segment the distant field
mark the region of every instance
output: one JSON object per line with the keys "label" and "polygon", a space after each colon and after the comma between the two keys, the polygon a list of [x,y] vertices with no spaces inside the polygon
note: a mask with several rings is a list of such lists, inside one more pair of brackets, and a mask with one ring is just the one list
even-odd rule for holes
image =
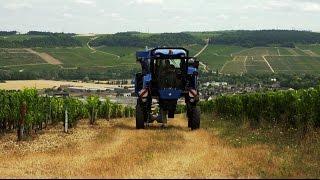
{"label": "distant field", "polygon": [[190,45],[192,46],[188,46],[184,47],[188,50],[189,50],[189,56],[195,56],[203,47],[203,45]]}
{"label": "distant field", "polygon": [[226,74],[238,74],[240,75],[246,73],[247,71],[245,64],[247,60],[248,57],[242,57],[238,56],[240,57],[233,57],[235,58],[231,61],[228,61],[221,70],[221,73]]}
{"label": "distant field", "polygon": [[47,64],[38,64],[36,65],[26,65],[28,66],[24,65],[14,66],[5,67],[4,69],[13,70],[21,70],[29,72],[47,72],[49,70],[57,70],[61,68],[61,67],[55,65]]}
{"label": "distant field", "polygon": [[215,45],[209,45],[207,49],[198,57],[200,61],[201,61],[207,65],[210,69],[215,71],[219,70],[223,67],[225,63],[232,60],[231,53],[233,53],[246,49],[246,48],[241,47],[237,46],[233,46]]}
{"label": "distant field", "polygon": [[209,45],[207,49],[203,54],[207,54],[205,53],[221,56],[231,56],[231,54],[236,53],[240,51],[246,50],[247,48],[242,47],[238,46],[234,46],[218,45]]}
{"label": "distant field", "polygon": [[[200,56],[200,60],[205,63],[208,67],[214,71],[218,69],[220,73],[227,74],[236,74],[240,75],[246,73],[256,74],[263,73],[272,73],[271,67],[276,73],[316,73],[320,72],[320,46],[318,45],[301,45],[294,49],[290,48],[274,47],[257,47],[248,49],[234,46],[209,46],[207,50]],[[263,60],[264,55],[267,61]],[[270,64],[271,68],[268,65],[267,62]]]}
{"label": "distant field", "polygon": [[309,51],[309,53],[307,53],[307,54],[315,56],[320,56],[320,46],[319,44],[317,45],[298,45],[299,48],[305,50],[305,51]]}
{"label": "distant field", "polygon": [[291,52],[290,52],[289,48],[278,48],[279,50],[280,55],[282,56],[286,56],[295,55]]}
{"label": "distant field", "polygon": [[31,64],[36,64],[47,63],[44,61],[39,57],[33,54],[27,52],[23,50],[6,50],[2,49],[0,52],[0,67],[7,66],[11,66]]}
{"label": "distant field", "polygon": [[287,73],[316,73],[320,72],[320,57],[300,56],[293,57],[291,56],[283,56],[281,57],[266,57],[268,61],[276,72]]}
{"label": "distant field", "polygon": [[308,56],[308,54],[300,49],[293,49],[301,56]]}
{"label": "distant field", "polygon": [[[138,48],[128,47],[123,48],[121,47],[103,47],[99,48],[97,52],[94,52],[87,47],[85,41],[90,39],[86,37],[77,37],[81,38],[84,44],[84,47],[74,48],[34,48],[34,50],[40,53],[46,53],[57,59],[63,63],[61,66],[49,66],[49,68],[74,68],[79,67],[88,68],[93,67],[97,68],[124,67],[130,67],[134,68],[138,66],[137,65],[135,59],[135,51],[139,50]],[[27,51],[23,49],[0,49],[0,67],[5,67],[9,69],[34,69],[39,70],[46,67],[46,62],[38,56]],[[117,56],[108,54],[108,53],[112,53],[117,54]],[[120,58],[117,57],[119,54]]]}
{"label": "distant field", "polygon": [[45,52],[58,59],[63,63],[63,67],[73,67],[106,66],[119,66],[123,65],[134,64],[135,62],[134,60],[130,61],[126,58],[120,59],[112,55],[107,54],[97,51],[98,52],[93,52],[89,49],[85,47],[81,47],[83,48],[41,48],[35,49],[40,52]]}
{"label": "distant field", "polygon": [[[256,74],[263,73],[272,73],[271,68],[277,73],[316,73],[320,72],[320,45],[297,45],[297,48],[269,47],[264,47],[246,48],[238,46],[216,45],[209,45],[198,58],[202,62],[206,65],[209,70],[216,71],[226,74],[236,74],[240,75],[246,73]],[[108,46],[96,47],[96,51],[87,47],[87,43],[92,37],[75,37],[82,42],[83,47],[71,48],[34,48],[34,50],[40,53],[46,53],[63,63],[60,65],[49,65],[38,56],[29,52],[24,49],[0,49],[0,68],[4,69],[25,70],[37,72],[49,69],[57,69],[64,68],[68,69],[83,68],[88,70],[88,72],[93,70],[106,71],[112,68],[120,73],[119,69],[123,68],[127,71],[140,67],[136,62],[135,52],[145,48],[130,47]],[[190,51],[190,56],[194,56],[202,49],[204,45],[193,44],[184,47]],[[30,38],[30,36],[10,36],[11,39],[23,39]],[[269,62],[271,69],[266,63]],[[263,60],[264,55],[267,61]]]}
{"label": "distant field", "polygon": [[247,73],[255,74],[256,73],[271,73],[271,71],[267,64],[262,57],[248,57],[247,62],[246,60],[246,65]]}
{"label": "distant field", "polygon": [[266,47],[258,47],[254,48],[248,49],[235,53],[231,54],[234,56],[256,56],[254,57],[259,56],[277,56],[279,55],[277,49],[277,48],[270,47],[272,48]]}
{"label": "distant field", "polygon": [[98,49],[96,50],[102,51],[113,54],[117,55],[121,57],[122,57],[134,54],[135,56],[136,51],[143,50],[143,48],[131,47],[127,47],[111,46],[103,46],[95,49]]}

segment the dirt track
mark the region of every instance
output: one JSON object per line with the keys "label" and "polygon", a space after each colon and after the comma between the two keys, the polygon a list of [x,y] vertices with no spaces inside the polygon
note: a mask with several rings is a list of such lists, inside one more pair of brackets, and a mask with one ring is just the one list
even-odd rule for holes
{"label": "dirt track", "polygon": [[54,65],[60,65],[64,63],[61,62],[57,59],[46,53],[39,53],[31,49],[27,48],[25,50],[29,52],[38,56],[48,63]]}
{"label": "dirt track", "polygon": [[[206,50],[209,45],[209,39],[205,40],[207,41],[206,45],[193,57],[198,57],[200,55]],[[207,65],[202,62],[200,62],[200,66],[201,64],[204,68],[205,72],[208,72],[208,68]]]}
{"label": "dirt track", "polygon": [[[30,178],[34,177],[69,178],[81,177],[92,178],[162,178],[166,177],[171,178],[193,178],[198,177],[202,178],[237,177],[256,177],[255,163],[258,161],[265,162],[264,158],[268,152],[268,148],[261,146],[251,146],[243,148],[232,148],[220,139],[216,137],[215,132],[204,130],[200,130],[192,132],[186,128],[187,123],[183,116],[182,116],[170,122],[168,129],[162,129],[153,126],[146,130],[135,131],[134,120],[120,120],[108,122],[104,122],[100,121],[98,126],[89,127],[86,122],[81,122],[78,127],[74,132],[68,135],[61,133],[62,129],[52,129],[30,142],[26,142],[19,144],[13,141],[15,134],[8,135],[0,140],[0,177],[19,177]],[[270,171],[276,167],[270,166]]]}

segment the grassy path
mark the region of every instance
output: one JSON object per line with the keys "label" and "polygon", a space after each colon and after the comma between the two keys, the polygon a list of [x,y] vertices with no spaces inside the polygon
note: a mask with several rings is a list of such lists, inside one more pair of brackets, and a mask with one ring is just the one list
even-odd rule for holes
{"label": "grassy path", "polygon": [[125,119],[114,121],[100,121],[98,126],[90,127],[83,120],[71,134],[62,134],[62,129],[54,128],[38,137],[33,141],[18,144],[13,141],[15,134],[7,135],[0,140],[0,177],[33,178],[41,178],[45,177],[56,178],[158,178],[197,178],[245,177],[260,177],[261,168],[270,172],[277,169],[276,163],[277,159],[270,159],[270,148],[265,145],[252,145],[241,147],[229,146],[227,141],[218,137],[217,132],[212,129],[202,129],[191,132],[187,127],[186,118],[182,115],[170,122],[168,129],[162,129],[155,125],[145,130],[136,130],[134,119]]}
{"label": "grassy path", "polygon": [[[198,57],[200,55],[206,50],[209,45],[209,39],[206,40],[206,45],[193,57]],[[200,61],[200,66],[201,64],[204,68],[205,72],[209,72],[208,69],[207,65]]]}
{"label": "grassy path", "polygon": [[24,49],[30,53],[34,54],[38,56],[49,64],[55,65],[59,65],[64,64],[59,60],[46,53],[40,53],[33,50],[29,48]]}
{"label": "grassy path", "polygon": [[268,61],[265,57],[266,56],[262,56],[263,59],[270,69],[272,73],[275,73],[274,69],[272,67]]}
{"label": "grassy path", "polygon": [[120,56],[115,54],[110,53],[98,50],[90,46],[90,42],[98,38],[99,37],[94,37],[90,39],[87,43],[87,47],[91,50],[93,51],[90,53],[94,53],[99,52],[105,54],[114,56],[118,58],[119,60],[120,58]]}

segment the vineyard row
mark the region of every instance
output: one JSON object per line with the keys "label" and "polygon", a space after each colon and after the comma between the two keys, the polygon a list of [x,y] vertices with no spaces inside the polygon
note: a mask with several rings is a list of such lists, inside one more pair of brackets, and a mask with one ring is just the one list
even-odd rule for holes
{"label": "vineyard row", "polygon": [[269,92],[235,95],[227,95],[218,97],[213,100],[199,103],[203,113],[212,113],[216,116],[234,121],[235,122],[242,122],[249,121],[251,126],[258,126],[263,122],[275,124],[280,124],[294,128],[303,128],[307,130],[320,127],[320,87],[314,88],[302,90],[284,91]]}
{"label": "vineyard row", "polygon": [[134,108],[113,103],[108,99],[102,103],[97,96],[90,96],[84,101],[69,97],[62,98],[60,97],[56,97],[40,96],[36,89],[26,89],[22,91],[0,91],[0,133],[5,133],[10,131],[17,130],[26,136],[30,135],[31,132],[40,130],[49,125],[54,125],[61,122],[65,123],[66,115],[68,120],[68,127],[71,128],[75,126],[80,119],[90,118],[90,124],[94,124],[96,119],[100,118],[107,119],[118,118],[133,117],[135,113]]}

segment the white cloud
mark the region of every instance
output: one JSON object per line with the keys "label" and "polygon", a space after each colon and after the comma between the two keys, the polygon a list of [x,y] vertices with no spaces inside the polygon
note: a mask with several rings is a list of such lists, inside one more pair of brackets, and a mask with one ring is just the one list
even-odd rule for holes
{"label": "white cloud", "polygon": [[32,8],[32,4],[24,2],[11,2],[7,4],[4,4],[3,6],[4,8],[10,10],[16,10],[28,8]]}
{"label": "white cloud", "polygon": [[96,2],[93,0],[75,0],[76,3],[85,5],[96,6]]}
{"label": "white cloud", "polygon": [[224,14],[221,14],[216,17],[221,20],[225,20],[229,18],[229,16]]}
{"label": "white cloud", "polygon": [[241,9],[246,11],[253,10],[267,10],[271,12],[295,12],[299,11],[306,12],[319,12],[320,10],[320,4],[319,0],[269,0],[267,1],[262,1],[261,3],[251,4],[245,4]]}
{"label": "white cloud", "polygon": [[119,18],[120,16],[120,14],[116,13],[111,13],[110,16],[114,18]]}
{"label": "white cloud", "polygon": [[258,9],[259,7],[259,6],[252,4],[247,4],[249,5],[245,5],[241,8],[243,9],[246,10],[254,9]]}
{"label": "white cloud", "polygon": [[131,4],[149,4],[156,5],[163,4],[164,0],[134,0],[132,2],[131,0],[128,4],[130,5]]}
{"label": "white cloud", "polygon": [[104,13],[103,16],[109,18],[107,19],[112,19],[114,21],[126,21],[129,19],[125,19],[127,18],[121,16],[121,14],[113,12],[111,13]]}
{"label": "white cloud", "polygon": [[318,3],[311,2],[307,2],[302,6],[302,10],[309,12],[320,12],[320,4]]}
{"label": "white cloud", "polygon": [[240,19],[243,20],[248,20],[250,18],[247,16],[241,16]]}
{"label": "white cloud", "polygon": [[73,16],[73,15],[69,13],[65,13],[64,12],[63,17],[68,18],[72,18]]}

